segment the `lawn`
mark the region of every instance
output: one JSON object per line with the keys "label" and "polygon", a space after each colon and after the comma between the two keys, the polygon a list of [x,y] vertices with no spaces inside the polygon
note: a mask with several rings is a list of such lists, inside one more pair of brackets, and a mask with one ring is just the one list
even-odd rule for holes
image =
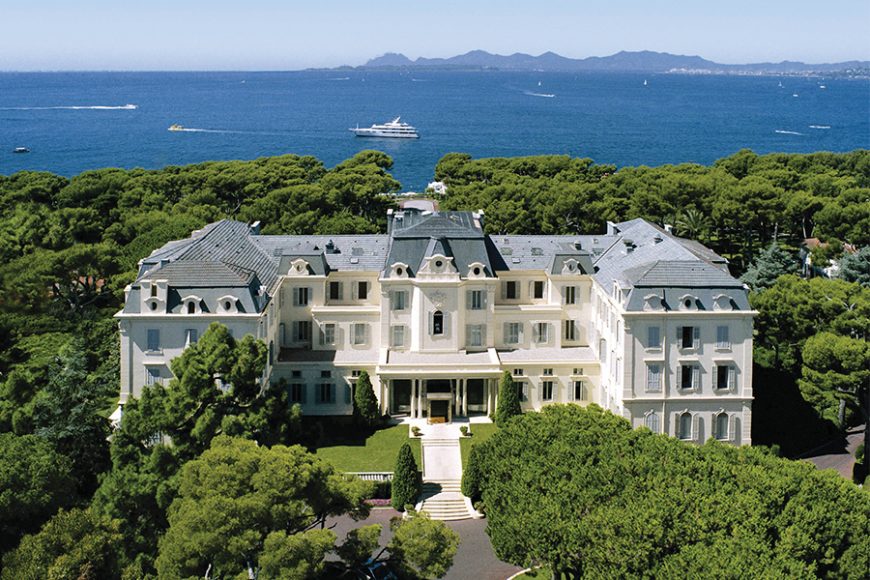
{"label": "lawn", "polygon": [[365,439],[352,440],[334,444],[326,444],[316,449],[316,455],[328,461],[341,471],[352,472],[393,472],[399,450],[403,443],[409,442],[419,468],[421,464],[419,439],[412,439],[408,437],[409,431],[407,425],[396,425],[376,431]]}
{"label": "lawn", "polygon": [[474,423],[471,427],[472,437],[468,438],[461,438],[460,443],[463,467],[467,464],[471,449],[473,445],[487,441],[498,429],[495,424],[489,423]]}

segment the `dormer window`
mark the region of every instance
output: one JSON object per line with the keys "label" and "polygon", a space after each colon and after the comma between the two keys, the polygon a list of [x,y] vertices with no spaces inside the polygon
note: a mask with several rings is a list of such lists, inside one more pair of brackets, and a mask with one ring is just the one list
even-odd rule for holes
{"label": "dormer window", "polygon": [[486,270],[484,264],[479,262],[475,262],[469,265],[468,276],[470,278],[481,278],[486,276]]}
{"label": "dormer window", "polygon": [[150,286],[150,296],[153,297],[157,297],[157,295],[158,289],[156,284],[152,283]]}
{"label": "dormer window", "polygon": [[680,310],[697,310],[697,297],[690,295],[685,295],[680,298]]}
{"label": "dormer window", "polygon": [[197,314],[201,313],[201,297],[191,295],[183,298],[183,308],[182,312],[191,315]]}
{"label": "dormer window", "polygon": [[433,316],[433,320],[432,335],[442,335],[444,332],[444,316],[443,312],[439,310],[434,312]]}
{"label": "dormer window", "polygon": [[655,294],[652,294],[644,296],[644,311],[656,311],[663,310],[663,302],[661,296]]}
{"label": "dormer window", "polygon": [[297,258],[291,262],[291,264],[287,274],[289,276],[306,276],[310,274],[309,264],[305,259]]}
{"label": "dormer window", "polygon": [[224,313],[238,313],[237,304],[237,298],[230,295],[219,298],[218,303],[220,311]]}
{"label": "dormer window", "polygon": [[189,301],[186,306],[187,314],[195,314],[196,312],[196,305],[193,301]]}
{"label": "dormer window", "polygon": [[713,306],[715,310],[733,310],[734,308],[732,302],[731,297],[725,294],[719,294],[714,296],[713,297]]}
{"label": "dormer window", "polygon": [[577,261],[573,259],[566,259],[563,264],[562,271],[562,275],[569,274],[577,274],[582,272]]}
{"label": "dormer window", "polygon": [[408,278],[409,274],[408,265],[404,263],[399,262],[392,264],[391,269],[391,277],[396,278]]}

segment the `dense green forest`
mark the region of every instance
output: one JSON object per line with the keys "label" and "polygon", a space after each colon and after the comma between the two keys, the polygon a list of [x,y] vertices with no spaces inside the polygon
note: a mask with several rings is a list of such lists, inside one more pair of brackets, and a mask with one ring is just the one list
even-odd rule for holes
{"label": "dense green forest", "polygon": [[[192,230],[224,217],[261,222],[263,233],[340,233],[385,231],[385,215],[401,185],[388,173],[393,161],[382,153],[367,150],[330,169],[313,157],[287,156],[146,170],[103,169],[68,178],[44,172],[24,172],[0,177],[0,552],[8,552],[2,577],[23,577],[20,570],[73,570],[78,563],[94,567],[87,577],[146,577],[182,555],[162,557],[159,540],[179,517],[186,467],[221,442],[213,457],[228,453],[250,454],[238,440],[251,439],[270,447],[298,442],[298,415],[278,390],[259,398],[248,380],[262,361],[262,345],[212,332],[189,357],[201,357],[223,374],[231,369],[212,352],[236,353],[239,390],[218,396],[186,368],[206,363],[178,359],[173,383],[128,406],[124,427],[108,443],[108,415],[116,405],[118,384],[117,330],[112,316],[122,305],[124,287],[134,279],[137,261],[165,242],[189,236]],[[489,232],[520,233],[604,232],[605,221],[643,217],[660,224],[673,223],[678,233],[699,239],[730,258],[735,276],[749,270],[753,304],[759,310],[756,381],[755,440],[796,452],[822,437],[861,420],[862,397],[866,396],[867,331],[870,326],[870,292],[866,283],[778,276],[796,272],[798,241],[813,235],[829,243],[824,258],[838,257],[845,243],[870,246],[870,152],[763,155],[742,151],[709,167],[697,165],[620,168],[562,156],[473,160],[462,154],[445,155],[435,170],[449,190],[440,202],[443,209],[485,209]],[[284,538],[263,522],[252,522],[250,558],[282,571],[265,544],[319,554],[325,537],[301,538],[284,525]],[[317,506],[299,495],[307,518],[345,510],[362,492],[339,485],[323,475],[335,503]],[[853,259],[857,281],[867,258]]]}

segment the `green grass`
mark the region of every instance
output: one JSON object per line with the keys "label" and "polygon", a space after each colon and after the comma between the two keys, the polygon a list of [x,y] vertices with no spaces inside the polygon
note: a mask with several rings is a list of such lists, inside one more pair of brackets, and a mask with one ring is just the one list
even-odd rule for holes
{"label": "green grass", "polygon": [[471,449],[473,445],[487,441],[498,429],[495,424],[489,423],[475,423],[471,425],[471,438],[464,438],[460,439],[461,454],[463,467],[467,464]]}
{"label": "green grass", "polygon": [[376,431],[367,438],[338,444],[326,444],[316,449],[316,454],[334,465],[337,469],[347,472],[371,472],[375,471],[390,472],[394,470],[399,450],[403,443],[409,442],[417,464],[421,467],[420,448],[420,439],[412,439],[408,436],[409,430],[407,425],[397,425]]}

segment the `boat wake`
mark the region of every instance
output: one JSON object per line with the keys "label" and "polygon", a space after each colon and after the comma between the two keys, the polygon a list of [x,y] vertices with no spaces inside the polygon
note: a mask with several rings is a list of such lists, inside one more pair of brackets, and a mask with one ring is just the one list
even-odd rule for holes
{"label": "boat wake", "polygon": [[831,129],[831,126],[823,125],[809,125],[809,128],[813,129],[822,130],[827,130]]}
{"label": "boat wake", "polygon": [[555,94],[545,93],[540,93],[529,91],[524,91],[523,94],[530,96],[545,98],[555,98],[556,96]]}
{"label": "boat wake", "polygon": [[347,81],[351,80],[350,77],[332,77],[334,78],[329,78],[326,80],[333,81]]}
{"label": "boat wake", "polygon": [[799,132],[786,130],[775,130],[775,133],[779,134],[794,135],[801,136],[805,134]]}
{"label": "boat wake", "polygon": [[180,128],[169,129],[172,132],[185,132],[198,133],[221,134],[255,135],[286,135],[286,132],[254,131],[220,129],[197,128],[193,128],[184,127]]}
{"label": "boat wake", "polygon": [[138,105],[132,104],[127,104],[123,105],[81,105],[59,106],[47,106],[25,107],[0,107],[0,110],[70,110],[134,110],[138,109]]}

